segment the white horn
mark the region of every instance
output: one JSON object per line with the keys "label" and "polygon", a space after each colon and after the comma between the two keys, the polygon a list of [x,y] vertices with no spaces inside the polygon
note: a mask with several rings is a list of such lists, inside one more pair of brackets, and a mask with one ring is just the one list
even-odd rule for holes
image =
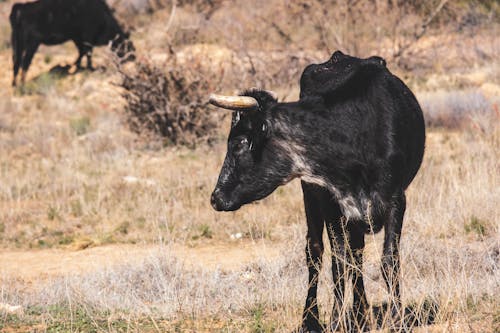
{"label": "white horn", "polygon": [[255,98],[247,96],[228,96],[213,94],[211,94],[209,98],[209,103],[211,104],[225,109],[241,111],[251,111],[256,110],[259,106],[258,102]]}

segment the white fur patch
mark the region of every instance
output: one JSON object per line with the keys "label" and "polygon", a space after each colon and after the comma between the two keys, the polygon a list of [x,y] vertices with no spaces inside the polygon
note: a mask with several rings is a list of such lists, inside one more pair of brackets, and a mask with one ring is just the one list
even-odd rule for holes
{"label": "white fur patch", "polygon": [[351,195],[348,195],[338,200],[341,210],[343,214],[346,218],[347,220],[354,219],[362,219],[363,215],[361,211],[359,206]]}
{"label": "white fur patch", "polygon": [[[370,206],[366,204],[361,205],[352,195],[341,193],[336,187],[331,184],[324,178],[313,174],[312,168],[303,156],[305,148],[296,144],[280,141],[276,142],[292,162],[292,176],[284,182],[286,183],[294,178],[298,177],[305,182],[317,185],[328,189],[334,196],[337,200],[341,209],[342,213],[346,218],[347,220],[352,219],[362,219],[364,216],[362,206],[370,210]],[[364,197],[362,201],[367,201]]]}
{"label": "white fur patch", "polygon": [[237,125],[237,124],[240,120],[241,117],[240,112],[236,111],[236,114],[235,114],[233,127]]}

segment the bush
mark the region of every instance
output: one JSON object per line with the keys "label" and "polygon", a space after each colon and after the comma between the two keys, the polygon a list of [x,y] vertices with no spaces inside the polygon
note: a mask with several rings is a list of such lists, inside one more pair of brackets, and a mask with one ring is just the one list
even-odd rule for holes
{"label": "bush", "polygon": [[71,128],[78,137],[87,133],[90,127],[90,118],[86,116],[82,117],[81,117],[70,119],[70,126]]}
{"label": "bush", "polygon": [[218,127],[225,114],[208,109],[208,93],[216,89],[194,63],[181,67],[176,65],[175,58],[172,53],[171,61],[167,61],[166,71],[145,59],[136,62],[134,69],[126,69],[117,58],[114,64],[121,78],[119,85],[124,89],[122,94],[126,102],[127,121],[133,131],[150,139],[156,137],[162,140],[164,144],[186,145],[192,147],[201,142],[211,142],[216,136]]}
{"label": "bush", "polygon": [[457,129],[464,128],[469,125],[477,118],[486,117],[489,119],[496,117],[495,110],[495,104],[489,100],[478,90],[457,90],[453,91],[437,91],[420,95],[420,102],[425,115],[426,125],[429,127],[436,127],[452,129]]}

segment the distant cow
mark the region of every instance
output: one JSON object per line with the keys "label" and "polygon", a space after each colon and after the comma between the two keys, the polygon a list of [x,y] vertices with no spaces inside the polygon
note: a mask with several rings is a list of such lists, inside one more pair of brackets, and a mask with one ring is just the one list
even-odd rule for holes
{"label": "distant cow", "polygon": [[[226,155],[216,187],[211,196],[211,205],[218,211],[233,211],[248,203],[266,197],[278,187],[296,178],[301,178],[308,229],[306,252],[309,282],[300,332],[320,332],[323,328],[318,320],[317,286],[324,248],[322,234],[326,226],[332,251],[332,266],[335,302],[329,330],[355,331],[367,329],[367,313],[368,305],[363,280],[362,268],[365,234],[385,230],[382,263],[382,270],[391,298],[391,307],[394,325],[400,325],[402,312],[399,282],[399,246],[406,203],[405,191],[415,176],[423,158],[425,138],[425,131],[423,115],[416,98],[404,83],[388,71],[382,58],[376,57],[361,59],[345,55],[337,50],[327,62],[308,66],[304,71],[301,80],[301,99],[297,102],[279,103],[273,94],[259,90],[250,90],[239,96],[211,95],[210,102],[219,107],[234,110]],[[346,276],[351,276],[353,287],[353,321],[343,317],[345,305]]]}
{"label": "distant cow", "polygon": [[83,56],[87,55],[87,68],[92,68],[91,56],[93,46],[107,45],[111,41],[111,48],[121,57],[127,55],[135,49],[129,39],[129,34],[124,32],[114,17],[111,10],[103,0],[40,0],[35,2],[14,4],[10,16],[12,31],[13,63],[13,86],[16,86],[16,78],[20,67],[22,68],[21,79],[23,83],[34,54],[40,44],[55,45],[72,40],[80,52],[75,64],[80,69]]}

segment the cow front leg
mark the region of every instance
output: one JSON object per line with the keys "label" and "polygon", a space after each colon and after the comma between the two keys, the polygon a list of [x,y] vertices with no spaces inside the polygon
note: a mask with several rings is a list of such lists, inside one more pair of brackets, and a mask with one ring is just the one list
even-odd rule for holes
{"label": "cow front leg", "polygon": [[322,258],[324,247],[322,237],[324,225],[324,221],[321,214],[320,207],[317,196],[317,190],[313,184],[302,183],[304,198],[305,211],[307,220],[307,235],[306,256],[308,271],[308,289],[300,332],[322,332],[322,327],[319,320],[319,310],[317,300],[317,291],[319,274],[322,264]]}
{"label": "cow front leg", "polygon": [[[330,326],[332,331],[353,332],[360,331],[364,331],[367,327],[368,304],[365,291],[362,272],[364,241],[364,230],[356,224],[356,221],[346,221],[345,218],[339,218],[335,220],[328,220],[327,225],[332,253],[332,274],[334,286],[334,291],[335,301],[333,306]],[[352,276],[353,290],[353,312],[354,316],[353,320],[347,315],[349,312],[346,306],[345,299],[346,280],[348,276]]]}
{"label": "cow front leg", "polygon": [[302,323],[303,332],[321,332],[322,330],[319,320],[319,309],[317,301],[317,291],[319,275],[322,265],[323,244],[317,239],[308,236],[307,239],[306,254],[308,270],[308,291],[303,313],[303,325]]}
{"label": "cow front leg", "polygon": [[87,63],[87,69],[92,71],[96,70],[95,69],[92,64],[92,49],[90,46],[87,52],[86,51]]}
{"label": "cow front leg", "polygon": [[79,54],[77,59],[74,64],[75,65],[77,70],[81,69],[81,62],[83,57],[84,57],[86,49],[85,45],[80,41],[78,40],[74,40],[74,42],[78,50]]}
{"label": "cow front leg", "polygon": [[[13,51],[13,75],[12,86],[15,87],[16,85],[16,81],[19,70],[21,63],[21,58],[23,51],[22,49],[18,50]],[[17,46],[12,46],[15,47]]]}
{"label": "cow front leg", "polygon": [[333,195],[329,195],[329,199],[324,201],[323,210],[325,218],[328,236],[330,242],[332,263],[332,272],[334,300],[330,322],[330,329],[334,332],[338,330],[347,331],[348,325],[346,314],[347,310],[345,304],[345,295],[346,279],[348,274],[348,270],[351,263],[349,239],[349,233],[346,229],[347,224],[342,215],[340,208]]}
{"label": "cow front leg", "polygon": [[357,229],[355,224],[349,234],[350,240],[349,239],[353,264],[350,270],[353,286],[353,299],[354,329],[362,332],[368,329],[368,312],[369,308],[364,285],[362,268],[363,264],[363,252],[365,244],[364,235],[364,230]]}
{"label": "cow front leg", "polygon": [[77,70],[81,69],[81,62],[84,55],[79,49],[79,55],[77,59],[74,64],[76,66]]}
{"label": "cow front leg", "polygon": [[93,69],[92,66],[91,55],[92,57],[92,47],[88,43],[77,40],[78,41],[74,41],[79,53],[79,55],[77,59],[74,64],[78,70],[82,69],[82,67],[81,63],[84,56],[87,58],[87,69]]}
{"label": "cow front leg", "polygon": [[402,229],[403,219],[406,207],[406,200],[404,192],[397,195],[393,196],[389,215],[384,226],[385,230],[382,263],[382,272],[389,294],[389,307],[392,319],[391,327],[400,327],[403,320],[403,313],[400,288],[400,263],[399,246]]}
{"label": "cow front leg", "polygon": [[38,42],[34,42],[30,44],[29,44],[24,53],[22,58],[22,62],[21,67],[22,65],[21,78],[21,84],[24,85],[27,71],[30,65],[34,55],[39,46]]}
{"label": "cow front leg", "polygon": [[332,257],[332,274],[333,284],[334,302],[331,315],[330,326],[332,332],[343,329],[345,331],[346,326],[345,316],[346,312],[344,300],[345,287],[345,283],[348,261],[346,248],[347,244],[344,238],[342,229],[340,225],[340,221],[332,221],[327,223],[327,229],[331,247]]}
{"label": "cow front leg", "polygon": [[16,83],[18,73],[21,65],[24,52],[24,47],[25,43],[24,41],[24,37],[20,30],[20,27],[12,27],[11,40],[12,49],[13,71],[13,75],[12,86],[16,87]]}
{"label": "cow front leg", "polygon": [[18,64],[20,63],[14,63],[13,74],[12,86],[15,87],[16,87],[17,83],[16,81],[20,65]]}

